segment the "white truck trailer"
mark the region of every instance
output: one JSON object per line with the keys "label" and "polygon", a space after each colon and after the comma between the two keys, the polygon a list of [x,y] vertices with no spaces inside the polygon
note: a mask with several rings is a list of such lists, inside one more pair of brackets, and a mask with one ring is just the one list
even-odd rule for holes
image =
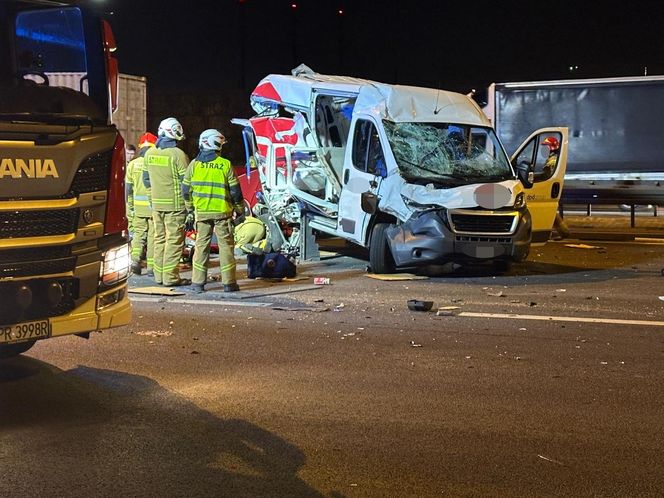
{"label": "white truck trailer", "polygon": [[664,204],[664,100],[664,76],[639,76],[632,77],[497,83],[490,86],[484,111],[491,120],[501,141],[509,148],[517,145],[525,132],[537,127],[547,125],[565,126],[570,130],[568,163],[561,203],[580,204]]}

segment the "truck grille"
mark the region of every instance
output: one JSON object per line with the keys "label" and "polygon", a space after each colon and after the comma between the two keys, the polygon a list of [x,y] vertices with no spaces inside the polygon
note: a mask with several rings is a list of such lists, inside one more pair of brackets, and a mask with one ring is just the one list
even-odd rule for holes
{"label": "truck grille", "polygon": [[477,233],[511,233],[515,219],[515,215],[479,215],[469,214],[451,213],[451,220],[453,227],[457,232]]}
{"label": "truck grille", "polygon": [[54,247],[43,247],[35,248],[15,249],[0,251],[0,278],[11,277],[22,277],[63,273],[74,271],[76,263],[76,257],[71,256],[71,250],[70,246],[56,246]]}
{"label": "truck grille", "polygon": [[[4,296],[0,303],[0,324],[5,325],[16,323],[20,321],[37,320],[59,316],[71,312],[75,307],[75,301],[78,297],[79,291],[79,283],[77,279],[71,278],[62,278],[58,279],[36,279],[18,282],[0,282],[0,295]],[[30,290],[32,298],[26,309],[20,308],[17,303],[17,295],[21,285],[27,286]],[[62,292],[58,302],[51,304],[48,294],[50,285],[55,284],[59,285]]]}
{"label": "truck grille", "polygon": [[112,150],[95,154],[85,159],[80,165],[74,178],[70,191],[71,196],[76,196],[82,193],[94,192],[98,191],[107,190],[109,178],[109,168],[112,158]]}
{"label": "truck grille", "polygon": [[0,238],[18,238],[27,237],[61,235],[74,233],[78,227],[79,215],[79,209],[68,209],[66,210],[8,211],[0,212]]}

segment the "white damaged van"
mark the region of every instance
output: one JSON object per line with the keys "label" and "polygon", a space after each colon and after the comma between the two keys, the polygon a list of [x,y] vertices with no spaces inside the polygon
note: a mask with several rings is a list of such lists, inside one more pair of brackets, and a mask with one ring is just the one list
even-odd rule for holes
{"label": "white damaged van", "polygon": [[482,260],[505,262],[525,260],[531,245],[548,241],[558,206],[567,159],[568,129],[555,127],[537,130],[525,141],[510,160],[487,117],[470,97],[448,91],[387,84],[347,77],[320,75],[301,65],[290,75],[269,75],[260,82],[251,95],[251,105],[258,114],[250,119],[236,119],[232,122],[242,125],[248,164],[255,166],[260,176],[263,202],[273,220],[287,228],[284,243],[296,248],[306,228],[347,239],[369,249],[370,265],[373,272],[388,273],[400,268],[452,262],[465,263]]}

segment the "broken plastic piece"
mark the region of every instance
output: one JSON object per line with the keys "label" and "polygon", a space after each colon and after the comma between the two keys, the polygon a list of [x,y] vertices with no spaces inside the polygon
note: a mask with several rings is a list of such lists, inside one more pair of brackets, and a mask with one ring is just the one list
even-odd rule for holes
{"label": "broken plastic piece", "polygon": [[408,308],[412,311],[430,311],[433,306],[433,301],[424,301],[412,299],[407,302]]}
{"label": "broken plastic piece", "polygon": [[565,244],[565,248],[566,247],[581,249],[604,249],[604,247],[599,246],[595,246],[584,244]]}

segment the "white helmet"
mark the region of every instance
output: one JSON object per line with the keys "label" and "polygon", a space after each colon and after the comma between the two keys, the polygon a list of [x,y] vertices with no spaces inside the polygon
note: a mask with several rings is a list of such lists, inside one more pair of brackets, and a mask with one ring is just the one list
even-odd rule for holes
{"label": "white helmet", "polygon": [[184,132],[182,126],[176,118],[170,117],[161,121],[158,130],[158,136],[170,138],[176,140],[181,140],[185,138]]}
{"label": "white helmet", "polygon": [[204,150],[220,151],[222,147],[226,140],[223,134],[219,131],[215,129],[207,129],[201,133],[199,140],[199,149]]}

